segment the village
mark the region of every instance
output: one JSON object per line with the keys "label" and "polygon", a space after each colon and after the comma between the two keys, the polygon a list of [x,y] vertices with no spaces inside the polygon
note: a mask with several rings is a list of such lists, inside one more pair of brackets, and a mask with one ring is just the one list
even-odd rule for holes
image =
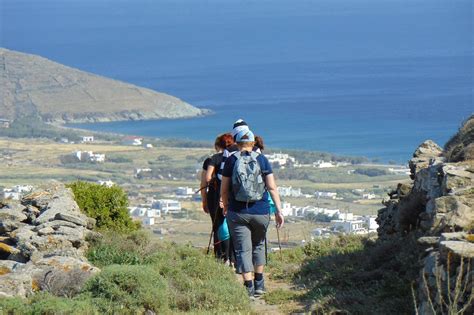
{"label": "village", "polygon": [[[66,138],[61,138],[55,141],[57,167],[64,169],[67,178],[71,178],[71,172],[76,173],[78,178],[107,186],[118,185],[124,188],[129,196],[129,212],[132,217],[161,238],[179,239],[180,234],[183,241],[200,236],[200,243],[206,243],[203,230],[207,230],[210,225],[208,217],[201,208],[198,180],[202,161],[209,151],[205,149],[183,149],[159,147],[154,143],[141,137],[125,136],[111,143],[90,135],[83,136],[76,143]],[[297,179],[285,179],[285,174],[301,171],[306,174],[321,174],[325,176],[338,176],[344,178],[358,177],[364,179],[366,174],[356,174],[364,165],[354,165],[346,161],[337,161],[317,159],[310,163],[300,163],[296,157],[284,152],[269,152],[266,156],[274,168],[279,184],[278,190],[282,200],[282,210],[287,222],[287,235],[291,233],[294,246],[319,237],[328,237],[333,234],[366,234],[376,232],[377,226],[375,217],[385,193],[383,182],[374,185],[369,179],[359,183],[355,180],[346,184],[326,184],[322,180],[312,181]],[[0,187],[3,198],[19,199],[32,190],[32,185],[21,185],[20,179],[11,182],[16,184]],[[384,176],[391,180],[405,177],[409,170],[403,166],[389,165],[391,166],[378,166]],[[11,168],[24,163],[19,161],[17,156],[18,152],[11,147],[0,151],[0,158],[8,162],[7,167]],[[81,173],[98,172],[93,181]],[[169,153],[180,151],[179,161]],[[42,163],[34,163],[28,155],[28,163],[37,167]],[[55,159],[51,157],[51,165]],[[303,225],[305,232],[301,232]]]}

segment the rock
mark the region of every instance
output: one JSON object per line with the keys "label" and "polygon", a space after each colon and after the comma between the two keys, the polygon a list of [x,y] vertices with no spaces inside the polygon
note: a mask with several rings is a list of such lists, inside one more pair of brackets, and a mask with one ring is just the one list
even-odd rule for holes
{"label": "rock", "polygon": [[2,208],[1,210],[0,208],[0,221],[3,221],[8,220],[13,221],[22,222],[27,220],[27,217],[19,208],[15,209],[6,208]]}
{"label": "rock", "polygon": [[466,239],[467,235],[467,233],[463,232],[453,232],[451,233],[443,233],[441,234],[440,241],[462,241]]}
{"label": "rock", "polygon": [[424,236],[426,237],[421,237],[417,240],[418,244],[426,246],[437,246],[439,242],[440,237],[434,237]]}
{"label": "rock", "polygon": [[41,224],[37,226],[32,230],[37,231],[38,231],[42,229],[50,227],[56,230],[60,227],[63,226],[65,226],[73,228],[77,227],[77,225],[68,221],[60,220],[52,220],[54,221],[49,221],[45,223]]}
{"label": "rock", "polygon": [[45,227],[39,230],[38,231],[38,235],[41,236],[53,234],[55,231],[52,227],[48,226],[49,227]]}
{"label": "rock", "polygon": [[77,216],[71,215],[72,214],[61,213],[57,213],[54,218],[56,220],[61,220],[70,222],[80,226],[84,226],[84,227],[88,225],[87,221],[82,219]]}
{"label": "rock", "polygon": [[435,143],[431,140],[427,140],[418,147],[413,154],[413,158],[409,162],[409,166],[411,173],[411,178],[414,179],[416,174],[422,169],[426,168],[431,164],[438,164],[444,161],[441,159],[442,149]]}
{"label": "rock", "polygon": [[0,257],[4,256],[7,257],[12,254],[17,254],[21,252],[16,248],[14,247],[1,242],[0,243]]}
{"label": "rock", "polygon": [[27,297],[33,293],[32,279],[29,274],[21,273],[13,272],[15,273],[10,273],[0,276],[0,297],[13,297],[17,296],[22,297]]}
{"label": "rock", "polygon": [[13,231],[20,228],[23,224],[23,223],[17,221],[7,220],[0,220],[0,234],[5,234]]}
{"label": "rock", "polygon": [[92,265],[84,259],[84,260],[79,259],[71,257],[59,256],[53,256],[38,260],[35,265],[38,267],[53,267],[60,270],[69,271],[78,268],[84,271],[88,271],[94,273],[95,273],[101,270]]}
{"label": "rock", "polygon": [[80,214],[80,210],[76,202],[75,202],[73,194],[71,190],[64,188],[64,189],[56,191],[54,196],[45,208],[34,222],[37,225],[53,220],[58,213],[67,214],[74,216],[75,213],[79,215]]}
{"label": "rock", "polygon": [[440,244],[441,250],[444,251],[451,252],[460,257],[470,258],[474,258],[474,243],[472,243],[464,241],[441,241]]}

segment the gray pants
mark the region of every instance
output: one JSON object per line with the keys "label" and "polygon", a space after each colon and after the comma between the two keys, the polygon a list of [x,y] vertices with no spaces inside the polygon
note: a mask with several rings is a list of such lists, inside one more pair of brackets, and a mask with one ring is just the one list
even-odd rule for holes
{"label": "gray pants", "polygon": [[265,248],[266,231],[269,224],[270,218],[269,214],[262,215],[254,214],[244,214],[231,211],[228,211],[227,216],[227,221],[234,246],[237,264],[236,269],[237,273],[254,272],[254,266],[261,265],[265,265],[266,261]]}

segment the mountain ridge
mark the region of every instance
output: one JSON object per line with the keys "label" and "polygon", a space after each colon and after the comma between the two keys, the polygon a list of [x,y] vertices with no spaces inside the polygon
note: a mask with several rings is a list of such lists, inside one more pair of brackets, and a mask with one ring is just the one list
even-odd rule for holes
{"label": "mountain ridge", "polygon": [[22,116],[38,115],[44,122],[59,124],[70,123],[105,122],[112,121],[182,118],[194,117],[209,114],[209,110],[197,108],[178,98],[167,94],[136,86],[131,84],[90,73],[55,62],[43,57],[19,52],[0,47],[0,83],[3,87],[0,99],[0,117],[12,120]]}

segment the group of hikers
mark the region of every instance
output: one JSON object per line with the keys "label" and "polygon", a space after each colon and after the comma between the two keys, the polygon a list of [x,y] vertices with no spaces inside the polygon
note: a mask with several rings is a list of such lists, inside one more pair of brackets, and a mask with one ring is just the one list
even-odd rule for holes
{"label": "group of hikers", "polygon": [[245,121],[239,119],[234,124],[231,132],[220,135],[216,138],[215,145],[216,153],[204,161],[201,182],[202,207],[205,212],[210,214],[212,225],[211,237],[214,241],[214,255],[224,263],[235,267],[237,273],[241,274],[249,296],[259,296],[265,293],[265,287],[263,274],[266,261],[266,235],[270,220],[270,215],[274,212],[277,229],[283,225],[284,218],[281,212],[281,204],[271,165],[268,160],[262,153],[264,149],[263,138],[254,135]]}

